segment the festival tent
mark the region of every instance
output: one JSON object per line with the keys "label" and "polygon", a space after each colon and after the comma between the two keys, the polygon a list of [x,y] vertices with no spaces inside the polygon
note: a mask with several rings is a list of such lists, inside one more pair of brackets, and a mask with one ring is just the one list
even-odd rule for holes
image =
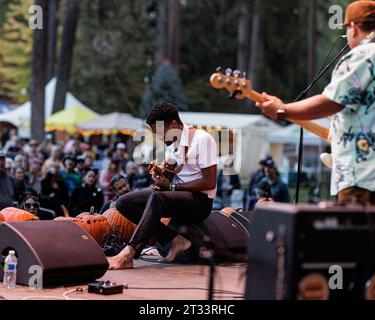
{"label": "festival tent", "polygon": [[[0,114],[0,122],[7,122],[17,127],[19,131],[19,135],[22,137],[30,137],[31,119],[31,102],[29,101],[19,107],[11,111],[4,113]],[[54,78],[45,86],[45,120],[51,115],[53,107],[53,103],[55,94],[56,82],[56,78]],[[70,108],[77,105],[80,109],[92,111],[88,107],[83,104],[75,97],[69,92],[67,92],[65,100],[65,104],[64,109]]]}
{"label": "festival tent", "polygon": [[80,123],[94,119],[98,117],[98,114],[90,110],[81,108],[80,106],[72,106],[72,107],[62,110],[52,115],[46,119],[46,130],[49,131],[55,130],[64,131],[71,133],[75,131],[77,127]]}
{"label": "festival tent", "polygon": [[144,125],[144,121],[141,119],[132,116],[131,114],[114,112],[109,114],[101,115],[95,119],[80,123],[78,126],[78,128],[86,132],[101,133],[114,133],[121,132],[125,134],[131,134],[138,130],[142,129]]}
{"label": "festival tent", "polygon": [[[224,129],[229,129],[233,132],[234,160],[235,168],[242,180],[247,182],[251,173],[258,169],[258,161],[270,153],[270,144],[268,140],[268,133],[280,129],[280,125],[262,115],[237,114],[211,113],[187,112],[181,112],[180,115],[182,121],[187,124],[200,128],[204,128],[214,136],[219,133]],[[219,148],[223,148],[221,142]],[[224,156],[221,160],[225,160]]]}
{"label": "festival tent", "polygon": [[[276,161],[279,165],[285,162],[290,162],[291,159],[287,159],[292,155],[294,159],[298,153],[300,137],[300,128],[298,125],[292,124],[288,126],[268,133],[268,138],[271,148],[271,153]],[[322,164],[318,156],[323,153],[328,143],[315,135],[304,129],[304,140],[303,138],[304,146],[304,163],[303,170],[310,173],[317,172],[321,172]],[[326,118],[313,121],[327,128],[330,128],[330,121]],[[291,169],[289,165],[285,167],[285,172],[287,171],[287,167]]]}
{"label": "festival tent", "polygon": [[[270,142],[276,144],[298,144],[300,135],[300,127],[296,125],[292,124],[292,125],[285,127],[275,131],[270,132],[268,136]],[[304,130],[304,144],[311,146],[319,146],[325,142],[317,136],[313,134],[306,130]],[[327,128],[331,127],[330,126],[330,121],[327,119],[320,119],[315,121],[313,121]]]}

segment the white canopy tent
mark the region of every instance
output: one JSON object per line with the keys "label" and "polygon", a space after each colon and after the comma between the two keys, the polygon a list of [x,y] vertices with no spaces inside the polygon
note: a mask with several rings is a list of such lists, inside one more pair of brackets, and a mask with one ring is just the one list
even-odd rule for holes
{"label": "white canopy tent", "polygon": [[[281,173],[287,176],[290,169],[290,162],[291,150],[295,150],[294,158],[297,156],[300,138],[300,127],[293,124],[275,131],[273,131],[268,134],[268,138],[271,146],[271,153],[278,164]],[[323,153],[325,148],[328,144],[317,136],[304,129],[304,140],[303,138],[304,146],[304,157],[304,161],[303,170],[306,172],[321,172],[322,164],[319,158],[320,154]],[[326,118],[313,121],[327,128],[330,128],[330,120]],[[288,145],[289,154],[285,151]]]}
{"label": "white canopy tent", "polygon": [[83,130],[96,130],[100,131],[113,130],[127,130],[136,131],[143,128],[144,122],[143,120],[132,116],[131,114],[114,112],[109,114],[102,115],[95,119],[85,122],[79,124],[79,128]]}
{"label": "white canopy tent", "polygon": [[270,151],[270,145],[268,141],[268,133],[279,129],[282,127],[271,120],[261,115],[235,114],[211,113],[181,112],[180,115],[182,121],[187,124],[206,127],[232,129],[234,136],[234,155],[235,169],[243,180],[249,179],[251,173],[257,169],[259,160],[266,156]]}
{"label": "white canopy tent", "polygon": [[[31,128],[31,102],[29,101],[14,110],[1,114],[0,115],[0,122],[6,122],[10,123],[18,128],[20,137],[29,137]],[[53,78],[45,87],[45,120],[51,115],[53,107],[53,103],[55,94],[56,83],[57,79]],[[92,111],[92,110],[83,104],[69,92],[66,95],[64,110],[65,109],[75,106],[79,106],[81,108]]]}

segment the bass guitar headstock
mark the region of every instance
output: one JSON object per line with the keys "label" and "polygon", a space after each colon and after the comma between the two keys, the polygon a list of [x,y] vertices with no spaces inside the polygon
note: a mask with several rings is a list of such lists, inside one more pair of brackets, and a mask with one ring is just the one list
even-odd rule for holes
{"label": "bass guitar headstock", "polygon": [[252,92],[252,85],[250,80],[246,79],[246,73],[239,70],[234,71],[228,67],[224,72],[220,66],[218,69],[217,67],[217,72],[212,75],[210,79],[211,86],[216,89],[226,89],[230,94],[229,98],[234,98],[242,100],[242,99],[249,98]]}

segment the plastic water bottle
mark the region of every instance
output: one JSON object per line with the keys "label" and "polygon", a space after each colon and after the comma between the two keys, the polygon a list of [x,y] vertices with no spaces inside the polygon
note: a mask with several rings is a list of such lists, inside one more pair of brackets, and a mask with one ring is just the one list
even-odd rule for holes
{"label": "plastic water bottle", "polygon": [[3,286],[6,288],[15,288],[16,286],[16,280],[17,262],[17,258],[15,255],[15,251],[11,250],[10,249],[9,253],[4,262],[4,271]]}

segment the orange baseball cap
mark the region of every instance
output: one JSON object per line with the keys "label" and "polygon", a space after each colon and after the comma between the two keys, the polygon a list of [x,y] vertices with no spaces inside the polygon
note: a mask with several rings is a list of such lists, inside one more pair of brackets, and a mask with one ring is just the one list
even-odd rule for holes
{"label": "orange baseball cap", "polygon": [[375,1],[371,0],[358,0],[353,2],[347,7],[345,15],[345,20],[343,25],[346,26],[353,22],[356,23],[371,22],[375,22]]}

